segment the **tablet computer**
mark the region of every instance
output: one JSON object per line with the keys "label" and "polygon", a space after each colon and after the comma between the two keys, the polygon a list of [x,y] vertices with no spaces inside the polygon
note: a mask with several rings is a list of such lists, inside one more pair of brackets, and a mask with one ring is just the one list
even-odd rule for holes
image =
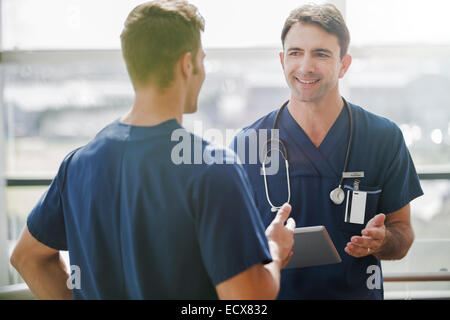
{"label": "tablet computer", "polygon": [[314,226],[310,227],[306,227],[296,228],[294,231],[294,244],[292,249],[294,253],[291,259],[285,268],[299,268],[322,265],[340,263],[342,260],[333,243],[325,227],[323,226]]}

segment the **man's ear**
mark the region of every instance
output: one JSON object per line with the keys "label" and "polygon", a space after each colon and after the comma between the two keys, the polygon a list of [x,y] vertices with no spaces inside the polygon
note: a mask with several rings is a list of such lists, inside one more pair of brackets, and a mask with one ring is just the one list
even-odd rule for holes
{"label": "man's ear", "polygon": [[179,62],[180,60],[180,64],[182,75],[187,78],[190,77],[193,72],[194,66],[192,60],[192,56],[190,52],[187,52],[181,56]]}
{"label": "man's ear", "polygon": [[344,76],[348,70],[352,62],[352,56],[348,54],[346,54],[342,59],[341,68],[339,73],[339,77],[340,79],[344,77]]}
{"label": "man's ear", "polygon": [[280,62],[282,66],[283,71],[284,69],[284,51],[280,51],[282,52],[279,52]]}

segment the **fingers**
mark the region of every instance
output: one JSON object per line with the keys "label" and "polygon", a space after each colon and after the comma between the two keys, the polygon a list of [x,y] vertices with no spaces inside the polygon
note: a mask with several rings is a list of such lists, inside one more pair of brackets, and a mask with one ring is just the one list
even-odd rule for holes
{"label": "fingers", "polygon": [[383,213],[377,215],[373,218],[374,220],[375,225],[380,226],[384,225],[384,222],[386,217]]}
{"label": "fingers", "polygon": [[381,240],[374,239],[367,237],[363,237],[355,236],[351,238],[351,242],[349,242],[353,245],[364,248],[366,250],[368,249],[366,248],[371,248],[373,250],[377,249],[382,245],[383,241]]}
{"label": "fingers", "polygon": [[361,234],[366,237],[369,237],[376,240],[383,240],[385,236],[385,228],[367,228],[363,230],[362,230]]}
{"label": "fingers", "polygon": [[278,211],[276,217],[274,218],[274,222],[281,223],[285,223],[289,216],[292,208],[291,207],[288,203],[285,203]]}
{"label": "fingers", "polygon": [[347,253],[355,257],[363,257],[372,254],[380,249],[383,245],[385,238],[385,227],[383,227],[364,229],[362,232],[362,236],[354,236],[351,238],[351,242],[349,242],[344,250]]}
{"label": "fingers", "polygon": [[296,223],[294,219],[292,217],[288,219],[286,224],[286,228],[292,231],[294,231],[295,227],[296,227]]}
{"label": "fingers", "polygon": [[292,207],[288,204],[284,204],[278,211],[275,217],[272,222],[266,230],[266,235],[269,241],[269,246],[272,257],[274,260],[278,260],[282,262],[281,268],[283,268],[292,256],[292,247],[294,243],[294,238],[293,238],[295,226],[295,220],[289,217]]}
{"label": "fingers", "polygon": [[345,248],[344,249],[345,252],[350,255],[357,258],[363,257],[373,253],[371,250],[369,253],[368,248],[360,247],[350,242],[349,242]]}
{"label": "fingers", "polygon": [[381,213],[373,217],[367,224],[366,228],[369,227],[380,227],[384,225],[386,215],[385,217],[385,215]]}
{"label": "fingers", "polygon": [[294,253],[292,250],[291,250],[288,255],[286,259],[284,260],[283,267],[284,268],[288,263],[291,259]]}
{"label": "fingers", "polygon": [[[385,240],[386,234],[386,227],[384,226],[384,222],[385,216],[382,214],[376,216],[369,222],[367,227],[361,231],[362,236],[355,236],[351,237],[350,241],[343,250],[350,255],[358,258],[361,257],[367,256],[376,252],[382,247]],[[382,222],[381,226],[376,226],[375,228],[375,223],[379,223]],[[368,225],[371,223],[373,223],[371,227]]]}

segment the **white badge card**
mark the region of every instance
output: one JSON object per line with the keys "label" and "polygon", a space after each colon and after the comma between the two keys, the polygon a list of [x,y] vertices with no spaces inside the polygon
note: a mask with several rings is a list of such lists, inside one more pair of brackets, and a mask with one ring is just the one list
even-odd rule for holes
{"label": "white badge card", "polygon": [[353,191],[349,190],[347,193],[347,197],[346,210],[344,220],[347,223],[364,224],[367,195],[367,192],[357,191]]}

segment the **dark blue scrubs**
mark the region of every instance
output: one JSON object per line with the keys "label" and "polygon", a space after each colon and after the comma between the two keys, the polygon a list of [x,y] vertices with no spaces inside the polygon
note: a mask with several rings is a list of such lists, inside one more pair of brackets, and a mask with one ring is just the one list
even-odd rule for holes
{"label": "dark blue scrubs", "polygon": [[[234,163],[235,155],[229,150],[220,150],[185,131],[174,119],[152,127],[139,127],[126,125],[116,121],[105,128],[87,145],[70,153],[63,161],[56,177],[28,218],[27,225],[31,234],[42,243],[58,250],[68,250],[71,264],[80,267],[81,289],[73,289],[74,299],[217,299],[215,286],[258,263],[267,263],[271,259],[263,225],[256,208],[245,171],[238,164],[221,164],[208,159],[197,164],[193,151],[197,147],[214,156],[215,150],[223,156],[222,163]],[[174,155],[186,156],[189,161],[179,164]],[[183,136],[189,143],[189,148],[179,148]],[[172,132],[180,133],[173,139]]]}
{"label": "dark blue scrubs", "polygon": [[[349,116],[345,106],[320,146],[317,148],[285,108],[278,121],[279,134],[288,151],[290,172],[292,216],[296,221],[297,227],[320,225],[325,225],[342,259],[342,263],[322,266],[283,270],[279,299],[383,299],[383,287],[370,289],[367,284],[368,279],[373,273],[371,266],[380,266],[380,261],[372,255],[361,258],[355,258],[345,253],[344,249],[353,235],[361,235],[361,231],[372,217],[379,213],[389,214],[402,208],[415,198],[423,194],[414,166],[400,130],[393,122],[368,112],[357,106],[350,104],[354,125],[353,143],[348,166],[348,172],[364,171],[364,178],[360,178],[360,191],[368,191],[364,224],[344,223],[346,200],[340,205],[335,205],[329,198],[330,191],[337,187],[342,174],[349,137]],[[260,172],[261,164],[250,164],[248,149],[252,139],[251,130],[272,129],[277,109],[266,116],[260,119],[237,135],[231,146],[239,155],[253,187],[257,205],[266,227],[274,217],[266,197],[263,177]],[[273,204],[279,206],[288,200],[285,165],[280,156],[279,174],[268,176],[269,195]],[[353,188],[355,179],[344,179],[344,193]],[[246,145],[244,149],[237,148],[239,144]]]}

